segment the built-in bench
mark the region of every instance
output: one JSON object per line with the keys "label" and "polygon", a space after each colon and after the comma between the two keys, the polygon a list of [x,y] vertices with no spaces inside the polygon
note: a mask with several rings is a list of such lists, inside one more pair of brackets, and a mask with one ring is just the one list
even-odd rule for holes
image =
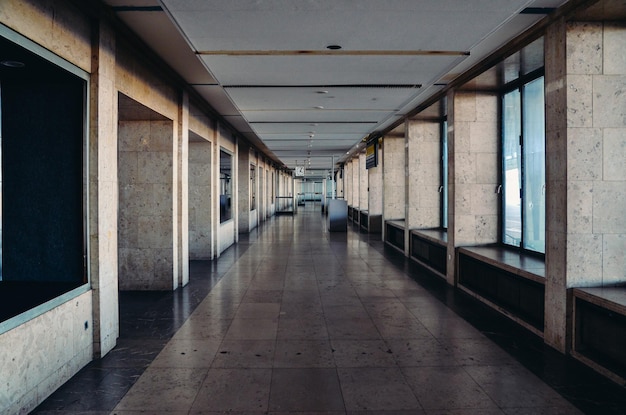
{"label": "built-in bench", "polygon": [[382,215],[370,215],[369,210],[361,210],[360,213],[360,217],[359,221],[361,230],[368,233],[381,233],[382,229]]}
{"label": "built-in bench", "polygon": [[360,224],[360,210],[357,208],[353,208],[353,213],[352,220],[354,226],[355,224],[358,228]]}
{"label": "built-in bench", "polygon": [[354,208],[352,206],[348,206],[348,220],[351,221],[353,220],[354,212]]}
{"label": "built-in bench", "polygon": [[405,241],[404,237],[405,229],[405,220],[385,220],[385,243],[403,253],[405,249]]}
{"label": "built-in bench", "polygon": [[410,235],[409,240],[410,246],[409,250],[411,259],[435,274],[445,278],[447,274],[447,232],[442,229],[415,229],[410,231]]}
{"label": "built-in bench", "polygon": [[590,288],[573,288],[573,295],[574,311],[573,324],[574,330],[572,355],[591,367],[621,384],[626,384],[626,286],[618,287]]}
{"label": "built-in bench", "polygon": [[498,246],[489,246],[485,247],[461,247],[457,249],[458,277],[458,284],[459,288],[489,305],[540,336],[543,336],[544,325],[545,289],[545,261],[540,258]]}

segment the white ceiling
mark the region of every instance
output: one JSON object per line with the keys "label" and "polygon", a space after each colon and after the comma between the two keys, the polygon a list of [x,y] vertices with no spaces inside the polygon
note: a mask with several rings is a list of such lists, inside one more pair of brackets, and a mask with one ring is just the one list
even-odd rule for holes
{"label": "white ceiling", "polygon": [[[304,164],[312,171],[330,169],[332,157],[337,161],[365,137],[386,129],[476,63],[544,17],[543,13],[523,13],[530,8],[553,8],[564,4],[563,0],[104,0],[126,24],[175,70],[233,126],[248,138],[260,139],[274,155],[290,168]],[[328,45],[341,45],[341,50],[328,50]]]}

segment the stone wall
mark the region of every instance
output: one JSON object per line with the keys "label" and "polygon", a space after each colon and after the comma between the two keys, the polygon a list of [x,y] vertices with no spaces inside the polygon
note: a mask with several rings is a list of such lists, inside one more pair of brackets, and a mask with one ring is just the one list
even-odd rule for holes
{"label": "stone wall", "polygon": [[441,184],[441,136],[440,131],[441,127],[439,122],[419,120],[409,120],[408,125],[408,136],[409,154],[408,161],[409,181],[407,219],[409,229],[439,227],[441,223],[441,209],[439,188]]}
{"label": "stone wall", "polygon": [[178,282],[174,277],[174,256],[173,241],[174,237],[173,188],[173,127],[171,121],[120,121],[118,130],[119,144],[119,181],[120,185],[119,202],[119,290],[170,290],[177,287]]}

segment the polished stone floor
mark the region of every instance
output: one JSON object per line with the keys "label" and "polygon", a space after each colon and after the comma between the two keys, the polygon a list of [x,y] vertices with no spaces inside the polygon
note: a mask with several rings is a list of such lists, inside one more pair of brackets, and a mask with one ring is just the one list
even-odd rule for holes
{"label": "polished stone floor", "polygon": [[540,340],[443,283],[439,278],[422,273],[396,254],[385,250],[379,238],[350,230],[346,233],[327,233],[318,207],[306,206],[295,215],[272,218],[213,262],[191,262],[191,284],[172,293],[120,293],[121,335],[117,347],[105,357],[91,363],[34,411],[40,414],[217,414],[252,415],[271,414],[332,415],[473,414],[480,415],[571,414],[590,413],[613,414],[626,413],[626,391],[576,362],[544,346]]}

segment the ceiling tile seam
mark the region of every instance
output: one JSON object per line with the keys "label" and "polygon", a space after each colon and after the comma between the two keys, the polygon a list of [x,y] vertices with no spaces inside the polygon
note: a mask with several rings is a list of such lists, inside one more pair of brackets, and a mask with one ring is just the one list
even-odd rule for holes
{"label": "ceiling tile seam", "polygon": [[466,56],[470,55],[470,51],[423,50],[343,50],[339,51],[323,50],[213,50],[195,51],[196,55],[209,56],[300,56],[305,57],[328,56],[424,56],[430,56],[434,57],[441,56]]}

